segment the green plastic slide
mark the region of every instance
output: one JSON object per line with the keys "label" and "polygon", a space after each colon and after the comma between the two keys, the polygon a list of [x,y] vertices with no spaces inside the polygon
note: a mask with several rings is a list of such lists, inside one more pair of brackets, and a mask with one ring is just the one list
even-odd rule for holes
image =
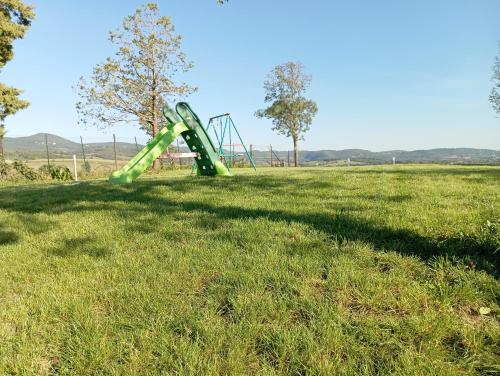
{"label": "green plastic slide", "polygon": [[221,175],[226,176],[231,176],[225,165],[220,161],[217,151],[198,117],[187,103],[181,102],[176,105],[176,112],[169,109],[164,109],[163,113],[169,124],[160,130],[157,136],[150,141],[141,151],[124,166],[120,170],[113,172],[109,178],[109,182],[114,183],[130,183],[134,180],[149,167],[153,164],[153,163],[178,136],[182,136],[190,150],[190,151],[198,154],[196,160],[198,175],[209,176]]}

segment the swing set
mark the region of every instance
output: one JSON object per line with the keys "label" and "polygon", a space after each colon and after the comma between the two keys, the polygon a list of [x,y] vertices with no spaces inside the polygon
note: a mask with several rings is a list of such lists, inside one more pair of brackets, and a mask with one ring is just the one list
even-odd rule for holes
{"label": "swing set", "polygon": [[[247,159],[253,169],[256,170],[256,165],[242,138],[241,137],[237,128],[229,113],[219,115],[210,118],[206,129],[207,133],[215,135],[214,136],[213,140],[217,142],[216,149],[219,159],[229,170],[234,166],[236,162]],[[193,174],[197,167],[195,158],[195,163],[193,164],[191,173]],[[235,149],[241,148],[244,150],[240,152]]]}

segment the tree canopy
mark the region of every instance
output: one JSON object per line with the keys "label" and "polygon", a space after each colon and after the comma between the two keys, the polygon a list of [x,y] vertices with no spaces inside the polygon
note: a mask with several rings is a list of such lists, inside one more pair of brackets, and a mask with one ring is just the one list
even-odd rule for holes
{"label": "tree canopy", "polygon": [[[35,16],[33,8],[19,0],[0,0],[0,70],[14,57],[13,48],[13,42],[24,37],[26,32]],[[3,151],[2,144],[4,133],[5,118],[29,106],[28,102],[19,98],[22,91],[16,88],[0,83],[0,153]]]}
{"label": "tree canopy", "polygon": [[174,25],[169,17],[161,15],[157,4],[149,3],[136,10],[134,14],[125,18],[120,29],[109,33],[109,40],[118,48],[113,57],[108,57],[105,62],[96,66],[89,80],[81,78],[78,90],[80,100],[77,104],[77,110],[81,123],[103,127],[121,123],[135,123],[153,137],[157,134],[161,125],[161,108],[166,104],[168,99],[185,96],[193,92],[194,88],[185,83],[177,83],[176,79],[179,73],[188,71],[192,66],[181,49],[181,36],[176,34]]}
{"label": "tree canopy", "polygon": [[314,101],[306,99],[303,95],[309,86],[312,80],[312,76],[304,74],[304,66],[299,62],[288,62],[284,64],[276,66],[268,75],[264,83],[265,95],[265,102],[270,104],[267,108],[256,111],[256,116],[260,118],[268,118],[272,120],[273,128],[277,133],[292,138],[294,149],[294,165],[298,166],[298,141],[304,139],[304,133],[309,130],[313,119],[317,112],[317,106]]}
{"label": "tree canopy", "polygon": [[[500,114],[500,53],[495,59],[495,63],[493,67],[493,75],[492,80],[494,84],[490,94],[489,100],[497,114]],[[499,45],[499,51],[500,49],[500,43]]]}
{"label": "tree canopy", "polygon": [[32,21],[34,18],[34,11],[32,6],[24,4],[21,0],[0,0],[0,7],[0,68],[4,67],[6,63],[13,58],[13,42],[17,39],[23,38]]}

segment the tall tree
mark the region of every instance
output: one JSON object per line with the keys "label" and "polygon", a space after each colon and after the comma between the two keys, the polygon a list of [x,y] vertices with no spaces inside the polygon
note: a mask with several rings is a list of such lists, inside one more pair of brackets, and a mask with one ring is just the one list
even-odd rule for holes
{"label": "tall tree", "polygon": [[[494,84],[490,94],[489,100],[497,114],[500,114],[500,54],[496,57],[494,66],[493,67],[493,75],[492,80]],[[500,42],[499,44],[499,51],[500,49]]]}
{"label": "tall tree", "polygon": [[298,146],[298,140],[304,140],[304,133],[309,130],[313,119],[317,112],[317,106],[314,101],[306,99],[303,95],[311,83],[312,77],[304,73],[304,66],[299,62],[288,62],[284,64],[276,66],[268,75],[264,83],[265,94],[265,102],[270,104],[267,108],[256,111],[256,116],[260,118],[268,118],[272,120],[273,128],[277,133],[292,138],[294,151],[294,164],[297,168],[299,159]]}
{"label": "tall tree", "polygon": [[167,100],[185,96],[197,90],[185,83],[175,83],[178,73],[188,71],[192,66],[181,49],[181,36],[176,34],[170,17],[162,16],[156,3],[149,3],[136,10],[134,14],[125,18],[121,29],[110,33],[109,38],[110,42],[118,47],[113,57],[108,57],[105,62],[96,66],[89,81],[81,77],[78,89],[80,100],[76,105],[80,123],[102,127],[110,126],[119,123],[132,123],[138,125],[154,138],[161,126],[161,108],[166,104]]}
{"label": "tall tree", "polygon": [[[0,0],[0,71],[13,57],[13,41],[23,38],[34,17],[34,12],[32,7],[19,0]],[[3,139],[5,132],[5,118],[28,106],[28,102],[19,98],[22,91],[13,87],[0,83],[0,155],[3,155]]]}

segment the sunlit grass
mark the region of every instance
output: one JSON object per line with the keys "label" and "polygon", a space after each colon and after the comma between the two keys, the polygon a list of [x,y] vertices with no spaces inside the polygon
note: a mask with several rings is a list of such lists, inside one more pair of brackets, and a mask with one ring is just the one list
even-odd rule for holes
{"label": "sunlit grass", "polygon": [[[500,372],[499,281],[500,213],[500,167],[387,166],[377,167],[283,169],[237,170],[234,178],[190,178],[181,170],[164,177],[148,177],[128,186],[112,186],[103,181],[63,185],[6,185],[0,189],[0,374],[136,374],[140,373],[233,374],[383,374],[422,375],[483,374]],[[480,307],[490,309],[489,314],[480,314]]]}

